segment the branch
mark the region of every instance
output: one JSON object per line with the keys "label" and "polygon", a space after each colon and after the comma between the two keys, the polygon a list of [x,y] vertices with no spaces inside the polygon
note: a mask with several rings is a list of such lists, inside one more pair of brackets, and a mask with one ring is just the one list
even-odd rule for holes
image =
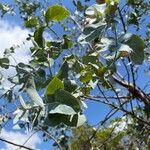
{"label": "branch", "polygon": [[[125,35],[127,31],[124,19],[123,18],[120,8],[118,6],[119,17],[120,15],[121,22],[123,26],[124,31]],[[130,64],[131,72],[133,81],[134,89],[136,85],[135,83],[135,79],[133,66],[134,65]],[[129,56],[128,58],[129,64],[131,62]],[[126,68],[126,65],[125,66]]]}
{"label": "branch", "polygon": [[34,149],[27,147],[23,145],[17,144],[2,138],[0,138],[0,141],[2,141],[9,144],[22,148],[29,150],[34,150]]}
{"label": "branch", "polygon": [[121,22],[123,26],[124,32],[126,33],[127,32],[125,23],[122,15],[121,12],[120,8],[118,6],[119,17],[120,15]]}
{"label": "branch", "polygon": [[130,99],[132,97],[128,96],[117,96],[119,97],[115,96],[104,96],[106,97],[102,96],[95,96],[91,95],[89,96],[81,96],[84,98],[89,98],[87,97],[93,98],[106,99],[114,99],[118,100],[118,98],[121,99]]}
{"label": "branch", "polygon": [[139,99],[144,102],[147,107],[150,108],[150,96],[148,95],[143,91],[139,88],[134,86],[135,85],[129,84],[125,81],[121,80],[119,80],[114,74],[113,76],[114,80],[119,84],[124,87],[128,89],[128,90],[132,95],[133,97]]}

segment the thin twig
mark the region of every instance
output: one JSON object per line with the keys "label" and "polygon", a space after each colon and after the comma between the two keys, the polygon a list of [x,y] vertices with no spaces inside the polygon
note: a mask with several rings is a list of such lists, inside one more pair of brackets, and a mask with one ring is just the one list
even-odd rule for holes
{"label": "thin twig", "polygon": [[[23,144],[23,147],[31,138],[37,131],[34,131],[36,132],[33,132]],[[15,149],[18,150],[20,149],[21,150],[21,146],[20,148]]]}
{"label": "thin twig", "polygon": [[58,38],[56,39],[61,39],[59,36],[51,27],[47,26],[47,28]]}
{"label": "thin twig", "polygon": [[51,135],[48,133],[50,132],[48,132],[41,127],[39,126],[38,128],[42,131],[50,138],[57,144],[59,149],[62,150],[62,148],[58,141]]}
{"label": "thin twig", "polygon": [[23,145],[17,144],[2,138],[0,138],[0,141],[2,141],[9,144],[22,148],[29,150],[34,150],[34,149],[27,147]]}
{"label": "thin twig", "polygon": [[102,90],[101,89],[100,85],[99,84],[97,85],[98,89],[104,97],[107,102],[109,102],[109,101]]}
{"label": "thin twig", "polygon": [[125,33],[127,32],[125,23],[122,15],[121,12],[120,8],[118,6],[119,17],[120,15],[121,22],[123,26],[123,29]]}
{"label": "thin twig", "polygon": [[114,104],[109,102],[109,103],[105,101],[99,100],[101,99],[93,98],[88,98],[88,100],[91,100],[102,103],[106,105],[108,105],[118,110],[115,111],[119,111],[119,110],[127,114],[128,115],[129,115],[144,123],[150,126],[150,123],[144,120],[143,119],[143,118],[137,116],[131,112],[123,108],[123,104],[124,105],[129,101],[127,101],[123,103],[119,106],[114,105]]}

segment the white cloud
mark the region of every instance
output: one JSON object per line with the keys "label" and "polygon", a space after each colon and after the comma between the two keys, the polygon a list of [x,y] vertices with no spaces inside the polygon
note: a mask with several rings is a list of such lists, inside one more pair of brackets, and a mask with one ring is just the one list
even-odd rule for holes
{"label": "white cloud", "polygon": [[[1,33],[0,40],[0,57],[3,57],[4,50],[13,46],[21,46],[17,48],[16,47],[15,53],[11,55],[14,57],[10,57],[11,63],[12,65],[16,65],[16,63],[22,62],[27,64],[31,58],[30,48],[31,44],[31,42],[27,42],[26,39],[28,37],[29,31],[25,29],[22,29],[20,26],[11,24],[11,23],[6,21],[0,20],[0,29]],[[7,70],[1,68],[1,72],[5,75],[3,76],[12,76],[16,73],[14,68],[11,68]],[[26,42],[26,44],[23,44],[23,42]]]}
{"label": "white cloud", "polygon": [[[1,33],[0,40],[0,58],[4,57],[3,56],[3,54],[6,48],[9,48],[13,46],[21,46],[15,49],[15,53],[13,55],[12,53],[13,57],[14,58],[10,57],[11,64],[15,65],[20,62],[27,64],[31,59],[30,46],[33,44],[30,42],[26,41],[26,37],[27,38],[29,33],[31,34],[28,30],[24,29],[23,30],[20,26],[12,24],[10,22],[2,20],[0,20],[0,35]],[[3,129],[0,134],[0,137],[8,140],[17,144],[24,144],[25,141],[30,137],[32,133],[23,133],[16,131],[7,131],[4,129]],[[26,146],[35,149],[37,149],[37,145],[41,143],[42,142],[38,134],[34,134],[31,138],[25,145]],[[13,76],[17,73],[16,72],[14,68],[4,69],[0,67],[0,73],[6,78]],[[1,84],[0,87],[0,94],[2,94],[1,88],[6,88],[7,91],[12,85],[8,80],[4,79]],[[4,147],[0,147],[0,150],[15,150],[19,147],[16,147],[7,143],[3,143],[6,145]],[[22,148],[21,148],[21,150],[26,150]],[[22,43],[25,42],[26,44]]]}
{"label": "white cloud", "polygon": [[[0,58],[4,57],[3,56],[3,54],[6,48],[9,48],[13,46],[17,47],[16,50],[15,48],[15,53],[11,54],[13,55],[9,57],[11,66],[12,65],[15,65],[19,63],[20,62],[24,62],[22,63],[28,64],[28,63],[31,59],[30,46],[33,44],[31,43],[32,42],[26,41],[26,37],[27,39],[29,33],[32,34],[26,29],[22,29],[20,26],[16,25],[15,25],[7,21],[1,20],[0,21],[0,29],[1,33],[0,40]],[[8,68],[10,69],[5,69],[0,67],[0,74],[2,74],[5,78],[2,82],[1,80],[0,93],[2,94],[7,90],[11,88],[13,85],[6,79],[9,77],[15,76],[16,72],[15,68],[11,67]],[[17,86],[16,88],[18,89]],[[25,45],[24,43],[25,41]],[[20,46],[18,47],[16,46]]]}
{"label": "white cloud", "polygon": [[[28,138],[33,134],[31,132],[27,133],[23,133],[16,131],[7,131],[3,129],[0,135],[1,137],[2,138],[15,143],[21,145],[22,145],[26,142],[26,144],[24,146],[34,149],[38,149],[37,146],[39,143],[40,145],[42,141],[41,141],[40,137],[35,133],[30,139]],[[1,147],[1,149],[0,150],[17,150],[15,149],[20,148],[15,146],[14,146],[7,143],[3,143],[5,144],[5,147]],[[23,148],[21,148],[21,150],[26,150]],[[28,139],[29,139],[27,142],[25,141]]]}

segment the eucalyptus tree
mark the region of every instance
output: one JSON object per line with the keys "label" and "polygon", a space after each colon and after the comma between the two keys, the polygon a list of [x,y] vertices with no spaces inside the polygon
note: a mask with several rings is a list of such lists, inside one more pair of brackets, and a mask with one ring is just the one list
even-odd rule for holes
{"label": "eucalyptus tree", "polygon": [[[28,29],[30,33],[24,43],[29,41],[32,43],[30,48],[31,56],[31,61],[27,64],[22,62],[12,66],[10,59],[12,54],[16,52],[16,47],[12,45],[12,47],[8,47],[0,58],[0,67],[8,70],[12,68],[16,71],[14,76],[8,77],[4,76],[2,70],[0,75],[1,89],[1,99],[5,99],[5,104],[1,106],[1,126],[3,127],[7,121],[13,120],[14,126],[23,129],[35,130],[43,132],[43,137],[47,139],[52,138],[56,147],[62,149],[67,148],[74,144],[73,140],[68,140],[71,134],[67,135],[67,131],[80,138],[77,143],[81,143],[88,142],[89,149],[94,148],[95,144],[99,146],[95,148],[108,149],[118,149],[116,142],[124,145],[119,147],[125,150],[126,146],[121,140],[126,138],[128,148],[133,145],[132,149],[140,147],[139,142],[144,145],[145,150],[148,146],[149,128],[150,124],[149,119],[150,102],[149,81],[148,81],[150,50],[149,46],[150,34],[149,14],[150,2],[145,0],[128,0],[124,1],[114,0],[98,0],[95,2],[88,0],[81,1],[77,0],[73,0],[68,3],[61,1],[51,1],[46,0],[42,1],[28,0],[14,0],[14,2],[9,4],[3,3],[0,4],[1,16],[4,17],[11,15],[19,17],[23,24],[23,27]],[[92,101],[96,103],[102,103],[108,106],[108,115],[96,125],[96,130],[89,126],[84,113],[86,106],[86,101]],[[120,123],[122,116],[125,116],[126,128],[122,131],[118,133],[114,128]],[[84,139],[76,134],[84,129],[86,135]],[[6,89],[2,82],[7,80],[10,84],[10,88]],[[113,141],[109,144],[105,143],[102,139],[106,137]],[[13,114],[7,109],[8,105],[12,105]],[[119,119],[114,119],[114,115],[119,113]],[[78,149],[79,144],[76,148],[72,146],[72,149]],[[84,150],[86,145],[82,145]],[[116,134],[116,139],[113,138]]]}

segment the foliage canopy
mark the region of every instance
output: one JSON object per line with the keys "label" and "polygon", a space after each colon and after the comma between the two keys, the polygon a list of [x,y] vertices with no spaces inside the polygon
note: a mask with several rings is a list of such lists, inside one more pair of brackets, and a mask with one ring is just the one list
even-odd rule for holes
{"label": "foliage canopy", "polygon": [[[88,0],[81,1],[77,0],[69,1],[69,5],[62,1],[55,2],[30,0],[16,0],[11,4],[0,3],[1,17],[6,17],[11,14],[14,18],[17,14],[23,22],[22,26],[31,32],[24,43],[28,41],[33,42],[30,48],[31,56],[31,61],[27,64],[22,62],[15,65],[11,64],[11,55],[17,51],[16,46],[8,47],[0,58],[0,69],[7,69],[14,68],[16,74],[10,78],[3,75],[3,71],[0,72],[1,99],[5,99],[5,105],[0,105],[0,121],[1,127],[11,119],[15,128],[35,130],[43,132],[43,137],[52,139],[51,134],[55,137],[54,146],[60,149],[84,149],[88,150],[92,149],[132,149],[141,148],[146,149],[150,148],[150,141],[149,137],[150,131],[150,124],[149,120],[150,108],[150,90],[149,83],[144,82],[144,78],[150,78],[146,75],[149,70],[150,48],[150,26],[148,17],[149,15],[150,1],[142,0],[128,0],[124,1],[114,0],[98,0],[95,2]],[[91,126],[85,116],[84,112],[86,108],[86,101],[91,101],[105,104],[109,113],[97,125]],[[7,80],[12,85],[7,90],[2,83]],[[6,112],[8,105],[12,105],[13,110],[13,114]],[[140,71],[143,76],[143,81],[140,81]],[[51,36],[52,38],[45,37],[46,34]],[[122,130],[118,129],[123,126]],[[51,132],[55,127],[55,131]]]}

